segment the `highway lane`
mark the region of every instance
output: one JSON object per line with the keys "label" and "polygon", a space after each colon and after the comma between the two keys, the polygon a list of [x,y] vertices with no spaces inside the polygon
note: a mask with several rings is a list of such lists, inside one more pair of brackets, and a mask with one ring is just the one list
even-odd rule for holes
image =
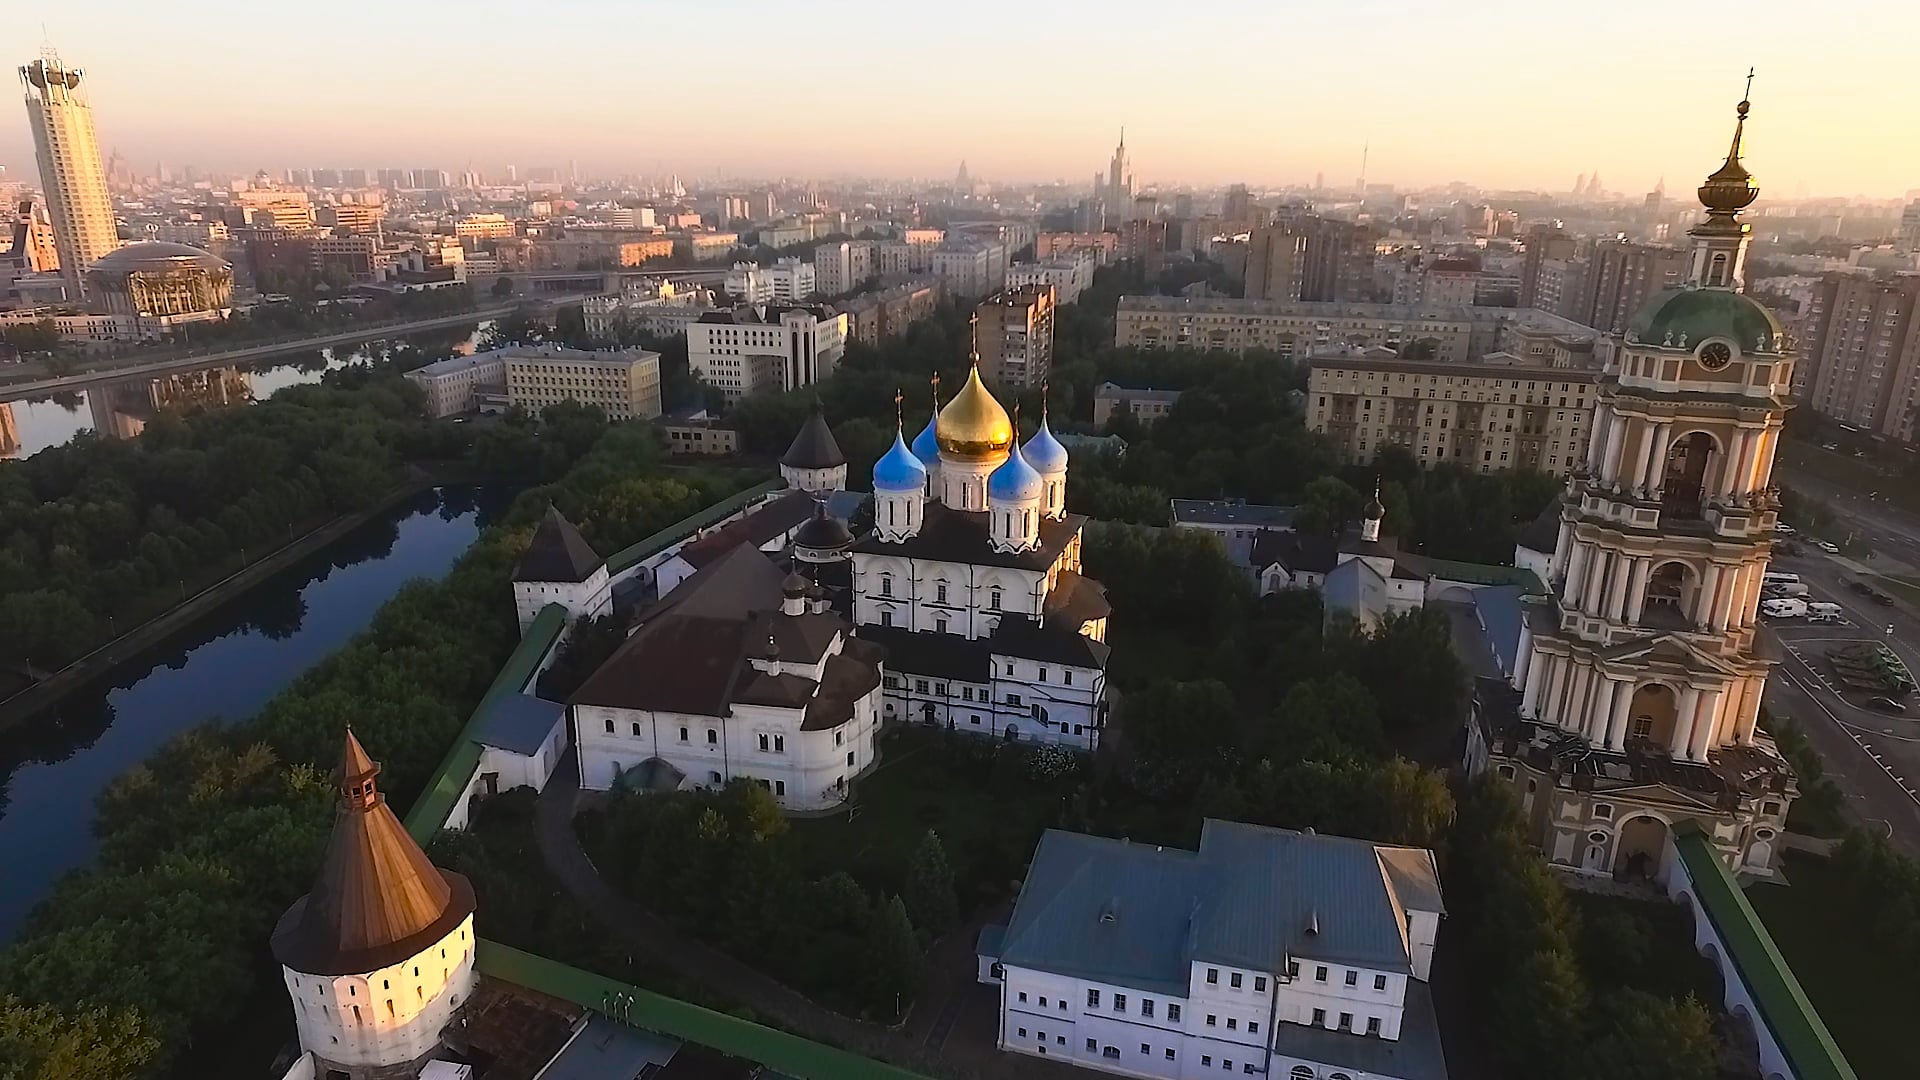
{"label": "highway lane", "polygon": [[1902,605],[1878,606],[1845,587],[1854,572],[1834,558],[1817,553],[1774,560],[1774,570],[1798,573],[1817,599],[1840,604],[1845,624],[1810,624],[1802,620],[1772,621],[1770,626],[1785,652],[1765,695],[1770,710],[1795,718],[1824,762],[1829,773],[1847,796],[1850,808],[1867,826],[1887,832],[1899,847],[1920,856],[1920,702],[1913,703],[1914,713],[1892,714],[1866,707],[1863,694],[1843,693],[1831,679],[1825,652],[1860,640],[1887,644],[1913,670],[1920,671],[1920,653],[1912,644],[1920,641],[1920,621]]}

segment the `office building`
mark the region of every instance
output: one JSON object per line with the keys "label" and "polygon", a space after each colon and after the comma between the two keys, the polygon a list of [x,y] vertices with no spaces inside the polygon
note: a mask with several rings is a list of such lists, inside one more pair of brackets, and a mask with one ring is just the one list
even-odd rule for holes
{"label": "office building", "polygon": [[610,421],[657,418],[661,413],[660,354],[640,349],[585,351],[549,345],[534,347],[517,347],[504,350],[507,401],[537,414],[549,406],[568,401],[602,408]]}
{"label": "office building", "polygon": [[1253,229],[1249,236],[1243,296],[1248,299],[1284,301],[1301,300],[1306,267],[1308,238],[1285,224]]}
{"label": "office building", "polygon": [[820,307],[740,307],[706,313],[687,327],[690,371],[698,378],[721,389],[728,402],[765,389],[785,391],[811,385],[830,376],[844,352],[849,317]]}
{"label": "office building", "polygon": [[85,270],[120,245],[96,136],[84,70],[67,66],[50,54],[19,68],[46,203],[63,276],[67,279],[70,299],[85,296]]}
{"label": "office building", "polygon": [[1820,414],[1872,432],[1911,442],[1914,438],[1913,415],[1920,398],[1920,278],[1907,277],[1878,281],[1855,274],[1831,273],[1815,284],[1802,325],[1801,356],[1794,373],[1793,396]]}
{"label": "office building", "polygon": [[982,376],[992,386],[1010,391],[1040,386],[1049,376],[1054,340],[1055,292],[1051,286],[1039,285],[1006,290],[980,303],[975,310],[974,342]]}
{"label": "office building", "polygon": [[479,396],[504,394],[506,379],[505,348],[466,356],[449,357],[406,372],[404,377],[419,386],[425,397],[425,411],[428,418],[438,419],[476,411]]}
{"label": "office building", "polygon": [[1456,464],[1485,473],[1525,467],[1562,475],[1582,462],[1590,428],[1597,372],[1547,369],[1511,364],[1403,361],[1391,355],[1313,357],[1308,379],[1306,415],[1308,429],[1326,435],[1343,461],[1370,462],[1385,445],[1402,445],[1424,465]]}
{"label": "office building", "polygon": [[232,307],[232,266],[203,249],[155,241],[144,241],[117,248],[93,263],[86,271],[87,295],[109,314],[119,318],[125,328],[122,337],[155,338],[185,324],[223,319]]}
{"label": "office building", "polygon": [[333,229],[336,233],[379,234],[384,207],[377,203],[340,203],[320,205],[315,212],[318,224]]}
{"label": "office building", "polygon": [[1445,1080],[1447,1070],[1428,982],[1444,907],[1436,861],[1428,850],[1208,818],[1197,851],[1054,830],[1043,833],[1006,926],[985,926],[976,947],[980,982],[999,985],[999,1049],[1128,1076],[1167,1078],[1258,1075],[1273,1078],[1365,1078],[1369,1080]]}

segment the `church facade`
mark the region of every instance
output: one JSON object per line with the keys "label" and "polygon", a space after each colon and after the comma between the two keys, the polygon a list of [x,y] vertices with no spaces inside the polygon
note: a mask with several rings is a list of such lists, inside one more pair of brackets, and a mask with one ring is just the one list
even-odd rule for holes
{"label": "church facade", "polygon": [[852,612],[861,638],[882,644],[888,651],[882,701],[884,717],[1009,739],[1032,740],[1092,751],[1106,718],[1106,626],[1110,610],[1101,586],[1081,572],[1083,517],[1065,512],[1068,455],[1045,420],[1024,447],[1017,442],[1015,422],[986,389],[975,366],[962,388],[909,447],[902,431],[874,468],[874,528],[852,548]]}
{"label": "church facade", "polygon": [[1762,694],[1777,648],[1756,614],[1778,512],[1770,477],[1794,368],[1791,345],[1774,315],[1741,291],[1750,227],[1737,218],[1759,193],[1739,156],[1748,103],[1743,100],[1729,157],[1698,190],[1708,217],[1694,229],[1689,281],[1655,295],[1635,317],[1604,374],[1584,465],[1568,480],[1547,572],[1553,595],[1528,613],[1510,685],[1481,685],[1467,754],[1470,771],[1492,770],[1513,785],[1549,860],[1581,873],[1661,878],[1669,831],[1682,821],[1698,821],[1733,868],[1771,876],[1788,806],[1799,791],[1791,768],[1757,724]]}

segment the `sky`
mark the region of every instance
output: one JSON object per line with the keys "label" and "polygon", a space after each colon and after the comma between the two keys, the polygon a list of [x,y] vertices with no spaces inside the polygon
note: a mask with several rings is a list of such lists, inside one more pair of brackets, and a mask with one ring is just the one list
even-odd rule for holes
{"label": "sky", "polygon": [[[1282,0],[1166,4],[1121,0],[908,2],[708,0],[673,6],[646,0],[418,0],[346,7],[261,5],[255,0],[66,0],[19,11],[10,21],[16,67],[38,54],[37,29],[67,62],[88,69],[101,145],[149,171],[155,162],[236,171],[313,166],[480,168],[568,163],[598,175],[950,177],[963,159],[979,179],[1087,181],[1104,167],[1123,124],[1138,186],[1351,182],[1368,147],[1367,179],[1410,187],[1459,180],[1485,187],[1563,190],[1597,168],[1607,189],[1642,193],[1663,177],[1674,194],[1692,187],[1723,157],[1748,66],[1757,67],[1747,160],[1767,194],[1896,197],[1920,186],[1920,85],[1900,63],[1920,42],[1920,20],[1899,0],[1753,1],[1738,5],[1659,2]],[[0,160],[12,175],[35,175],[24,109],[0,127]]]}

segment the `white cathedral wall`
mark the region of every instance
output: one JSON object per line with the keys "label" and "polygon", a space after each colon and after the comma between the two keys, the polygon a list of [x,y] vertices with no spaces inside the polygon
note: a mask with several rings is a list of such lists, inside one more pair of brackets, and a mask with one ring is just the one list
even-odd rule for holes
{"label": "white cathedral wall", "polygon": [[[836,805],[845,800],[845,785],[873,764],[881,716],[881,692],[878,687],[855,703],[853,719],[830,730],[802,731],[804,710],[736,704],[732,718],[579,705],[573,708],[583,788],[610,791],[618,774],[657,756],[684,773],[690,786],[716,787],[738,777],[763,781],[781,805],[799,809]],[[766,736],[766,749],[761,749],[760,736]]]}
{"label": "white cathedral wall", "polygon": [[[990,635],[999,618],[1008,613],[1038,615],[1043,607],[1048,572],[913,559],[883,554],[858,553],[854,557],[854,621],[860,625],[884,625],[881,611],[891,612],[891,626],[936,633],[940,619],[948,620],[946,632],[974,640]],[[1000,591],[1000,609],[992,608],[995,587]],[[939,601],[940,585],[946,585],[946,601]]]}
{"label": "white cathedral wall", "polygon": [[302,1048],[331,1063],[352,1066],[394,1065],[411,1061],[433,1050],[461,1003],[470,997],[474,987],[472,919],[470,915],[443,939],[406,961],[363,975],[325,976],[306,974],[283,967],[283,981],[294,1005],[296,1026]]}

